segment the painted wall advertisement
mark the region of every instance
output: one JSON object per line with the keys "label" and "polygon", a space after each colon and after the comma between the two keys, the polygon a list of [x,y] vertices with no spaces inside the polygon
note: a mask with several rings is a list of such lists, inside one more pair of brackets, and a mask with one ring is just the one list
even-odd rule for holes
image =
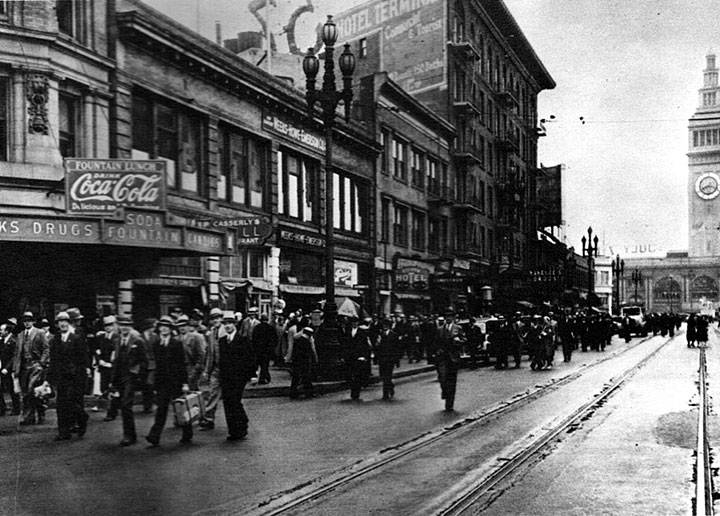
{"label": "painted wall advertisement", "polygon": [[166,192],[166,164],[159,160],[88,159],[82,158],[66,158],[64,162],[66,173],[66,208],[69,213],[77,215],[112,215],[122,208],[132,208],[146,210],[165,210]]}
{"label": "painted wall advertisement", "polygon": [[445,49],[444,2],[440,0],[375,0],[339,14],[334,18],[342,42],[358,39],[373,33],[380,32],[382,41],[381,69],[391,71],[388,76],[410,94],[438,87],[445,83]]}
{"label": "painted wall advertisement", "polygon": [[358,282],[358,265],[357,263],[340,260],[334,260],[335,284],[350,287],[354,287]]}

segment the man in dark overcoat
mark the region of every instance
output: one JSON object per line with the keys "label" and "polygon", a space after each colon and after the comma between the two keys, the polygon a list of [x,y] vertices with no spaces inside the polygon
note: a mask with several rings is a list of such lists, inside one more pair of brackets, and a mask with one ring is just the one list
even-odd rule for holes
{"label": "man in dark overcoat", "polygon": [[58,433],[55,440],[70,440],[71,432],[75,428],[80,438],[86,433],[88,416],[84,409],[82,401],[86,380],[86,370],[88,366],[88,355],[86,345],[79,336],[70,331],[70,318],[67,312],[59,312],[55,318],[60,332],[55,334],[50,343],[50,353],[48,375],[48,381],[54,387],[56,394],[56,402]]}
{"label": "man in dark overcoat", "polygon": [[439,382],[441,386],[441,399],[445,399],[445,411],[449,412],[454,410],[454,404],[458,372],[460,363],[460,357],[462,346],[462,329],[454,320],[455,314],[454,310],[450,309],[445,313],[445,321],[443,325],[439,327],[437,336],[438,346],[436,354],[436,364]]}
{"label": "man in dark overcoat", "polygon": [[379,367],[379,373],[383,386],[383,400],[391,400],[394,396],[394,385],[392,381],[393,373],[394,368],[399,356],[402,352],[397,334],[391,328],[392,324],[389,319],[383,319],[382,324],[382,329],[376,342],[374,355]]}
{"label": "man in dark overcoat", "polygon": [[367,379],[371,362],[371,346],[367,328],[359,328],[358,318],[354,317],[350,319],[350,324],[342,333],[341,340],[345,354],[345,360],[349,379],[351,400],[360,400],[360,392]]}
{"label": "man in dark overcoat", "polygon": [[256,352],[260,370],[258,377],[258,384],[266,384],[271,382],[271,378],[269,370],[269,364],[273,354],[276,344],[276,334],[274,328],[268,323],[269,317],[264,313],[260,315],[260,321],[255,327],[251,335],[252,347]]}
{"label": "man in dark overcoat", "polygon": [[219,339],[224,335],[225,331],[222,324],[223,313],[221,309],[216,307],[211,309],[210,314],[210,328],[207,334],[207,347],[205,358],[204,370],[201,376],[201,383],[207,383],[209,390],[205,410],[205,415],[203,420],[199,424],[202,430],[212,430],[214,427],[215,413],[221,396],[218,359],[219,361]]}
{"label": "man in dark overcoat", "polygon": [[[161,434],[164,428],[171,402],[185,393],[189,392],[185,353],[182,341],[172,335],[174,323],[170,316],[163,316],[158,322],[159,339],[154,350],[156,366],[155,379],[156,402],[157,406],[154,423],[145,439],[154,447],[159,445]],[[182,425],[182,433],[181,444],[191,443],[193,433],[191,424]]]}
{"label": "man in dark overcoat", "polygon": [[114,410],[120,409],[123,423],[123,438],[119,445],[128,446],[136,443],[137,439],[134,420],[133,406],[136,389],[141,388],[141,380],[144,376],[147,366],[147,359],[143,341],[139,333],[132,329],[132,319],[128,316],[118,316],[120,335],[114,351],[115,357],[113,364],[110,390],[119,393],[119,397],[113,397],[112,401]]}
{"label": "man in dark overcoat", "polygon": [[227,441],[234,441],[243,439],[247,436],[248,428],[248,418],[242,403],[242,398],[246,384],[254,376],[257,366],[257,358],[252,346],[252,339],[241,335],[236,325],[236,320],[233,312],[226,312],[223,316],[223,322],[225,333],[219,340],[219,370],[220,386],[228,429]]}
{"label": "man in dark overcoat", "polygon": [[10,322],[0,325],[0,416],[5,416],[7,409],[5,398],[5,393],[10,393],[12,404],[12,415],[19,415],[20,411],[20,396],[14,389],[12,374],[12,362],[16,347],[16,340],[12,332],[14,325]]}

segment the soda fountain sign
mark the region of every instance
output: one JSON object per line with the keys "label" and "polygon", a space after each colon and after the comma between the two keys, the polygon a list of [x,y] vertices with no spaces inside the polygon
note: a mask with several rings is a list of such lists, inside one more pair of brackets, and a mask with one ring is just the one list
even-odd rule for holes
{"label": "soda fountain sign", "polygon": [[86,159],[69,158],[65,160],[66,178],[66,205],[68,213],[80,215],[111,215],[123,208],[131,208],[147,210],[165,210],[166,188],[165,184],[166,174],[166,164],[159,160]]}

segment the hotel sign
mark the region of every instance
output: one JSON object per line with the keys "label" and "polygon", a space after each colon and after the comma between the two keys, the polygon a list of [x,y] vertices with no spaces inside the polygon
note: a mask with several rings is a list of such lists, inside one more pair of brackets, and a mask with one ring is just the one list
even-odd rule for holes
{"label": "hotel sign", "polygon": [[146,210],[165,210],[166,188],[166,163],[160,160],[87,159],[75,158],[66,158],[64,161],[66,173],[66,206],[68,213],[78,215],[111,216],[124,207]]}
{"label": "hotel sign", "polygon": [[262,124],[263,129],[279,134],[289,139],[306,146],[318,152],[324,153],[326,149],[326,143],[323,137],[306,131],[295,125],[272,114],[264,114]]}

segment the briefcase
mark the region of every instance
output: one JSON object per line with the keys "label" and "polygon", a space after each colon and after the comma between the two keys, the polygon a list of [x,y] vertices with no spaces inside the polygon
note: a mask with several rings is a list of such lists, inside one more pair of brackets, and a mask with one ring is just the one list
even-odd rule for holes
{"label": "briefcase", "polygon": [[205,411],[204,401],[201,392],[191,392],[172,401],[175,416],[175,420],[178,426],[185,426],[201,420],[204,417]]}

